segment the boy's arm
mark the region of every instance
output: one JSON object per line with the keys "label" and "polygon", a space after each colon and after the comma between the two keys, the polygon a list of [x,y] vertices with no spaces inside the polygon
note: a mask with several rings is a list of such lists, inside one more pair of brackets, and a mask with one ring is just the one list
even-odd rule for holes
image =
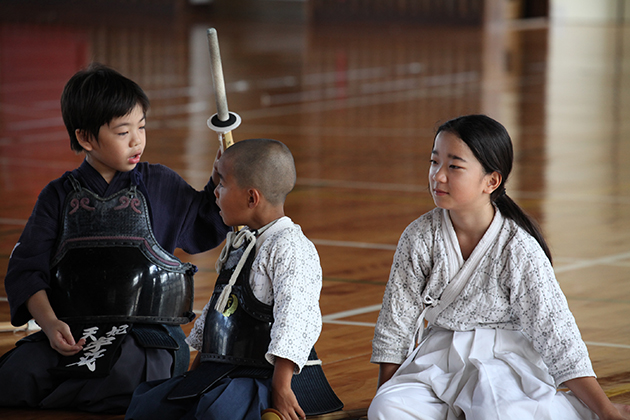
{"label": "boy's arm", "polygon": [[50,280],[50,260],[58,235],[58,224],[59,216],[65,196],[63,180],[59,179],[52,182],[45,187],[40,194],[27,223],[10,257],[4,282],[5,288],[11,311],[11,321],[13,325],[18,326],[26,323],[33,317],[27,306],[28,299],[38,292],[49,288]]}
{"label": "boy's arm", "polygon": [[224,224],[219,212],[214,193],[215,185],[212,175],[204,188],[199,191],[173,170],[165,166],[156,164],[139,167],[151,207],[154,234],[161,246],[169,252],[173,253],[176,248],[180,248],[188,253],[193,254],[206,251],[219,245],[225,238],[230,228]]}
{"label": "boy's arm", "polygon": [[201,352],[199,351],[191,364],[189,368],[189,372],[190,371],[197,369],[201,362]]}
{"label": "boy's arm", "polygon": [[70,356],[79,352],[83,347],[85,340],[83,339],[76,343],[67,324],[57,318],[50,304],[47,294],[45,290],[40,290],[28,299],[26,303],[27,308],[48,338],[52,348],[64,356]]}
{"label": "boy's arm", "polygon": [[299,405],[294,393],[291,388],[291,382],[295,367],[295,365],[291,360],[278,357],[275,357],[274,370],[272,380],[272,406],[281,413],[284,419],[289,420],[305,419],[305,414]]}

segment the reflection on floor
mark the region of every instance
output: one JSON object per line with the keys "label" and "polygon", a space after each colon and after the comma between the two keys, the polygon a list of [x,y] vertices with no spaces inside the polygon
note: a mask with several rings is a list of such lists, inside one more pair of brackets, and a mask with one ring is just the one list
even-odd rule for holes
{"label": "reflection on floor", "polygon": [[[397,241],[405,226],[434,205],[426,189],[429,155],[436,125],[460,114],[485,113],[503,122],[514,140],[516,160],[507,193],[540,222],[554,254],[556,274],[583,333],[602,386],[615,402],[630,402],[630,347],[628,314],[630,301],[630,188],[629,75],[630,32],[625,25],[555,25],[539,20],[426,24],[409,19],[361,22],[318,18],[312,2],[251,7],[243,16],[222,8],[222,2],[194,8],[183,3],[163,0],[150,7],[142,0],[129,9],[123,2],[112,2],[110,9],[64,6],[54,10],[34,0],[30,9],[1,2],[0,41],[0,273],[5,274],[10,254],[41,190],[50,180],[79,165],[83,157],[71,153],[59,110],[59,95],[69,76],[92,60],[108,64],[139,83],[151,99],[145,160],[170,166],[196,187],[201,189],[209,177],[218,144],[205,122],[215,109],[206,38],[207,27],[218,29],[230,109],[240,114],[244,123],[233,133],[236,141],[254,137],[271,137],[286,143],[295,155],[299,183],[287,201],[286,212],[318,247],[324,274],[321,306],[325,324],[317,348],[329,380],[351,414],[362,415],[375,392],[378,367],[369,363],[373,330]],[[197,265],[195,308],[199,312],[210,296],[216,276],[213,269],[219,250],[191,256],[179,251],[178,256]],[[71,413],[0,410],[2,418],[74,418]],[[0,352],[7,351],[25,332],[0,332]],[[10,321],[7,299],[0,297],[0,322]]]}

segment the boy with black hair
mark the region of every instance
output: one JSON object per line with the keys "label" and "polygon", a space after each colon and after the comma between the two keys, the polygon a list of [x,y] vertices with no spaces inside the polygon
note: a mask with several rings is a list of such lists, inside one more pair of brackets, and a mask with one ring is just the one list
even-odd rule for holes
{"label": "boy with black hair", "polygon": [[317,251],[298,226],[284,214],[285,198],[295,185],[296,175],[293,158],[288,148],[280,142],[268,139],[241,140],[228,148],[216,163],[216,170],[220,178],[215,193],[222,218],[227,225],[244,226],[238,233],[230,231],[217,265],[219,274],[213,295],[187,339],[188,343],[199,351],[190,372],[169,380],[151,382],[138,386],[125,418],[134,420],[165,418],[191,419],[219,418],[223,420],[260,419],[263,410],[273,406],[286,419],[296,419],[341,409],[343,405],[329,386],[313,348],[320,334],[322,323],[319,300],[322,283],[322,271]]}
{"label": "boy with black hair", "polygon": [[19,241],[12,252],[5,281],[13,325],[21,325],[34,318],[42,330],[23,339],[0,359],[0,406],[22,406],[46,408],[73,408],[93,412],[124,413],[136,386],[147,380],[167,378],[185,371],[189,361],[189,353],[180,325],[192,319],[193,274],[196,268],[172,255],[176,247],[190,253],[206,251],[221,243],[230,229],[221,222],[213,192],[219,177],[214,173],[203,191],[197,191],[169,168],[140,161],[146,145],[145,123],[150,101],[137,84],[108,67],[94,64],[73,76],[65,86],[61,100],[63,119],[69,134],[72,151],[85,152],[85,160],[78,168],[49,183],[42,191]]}

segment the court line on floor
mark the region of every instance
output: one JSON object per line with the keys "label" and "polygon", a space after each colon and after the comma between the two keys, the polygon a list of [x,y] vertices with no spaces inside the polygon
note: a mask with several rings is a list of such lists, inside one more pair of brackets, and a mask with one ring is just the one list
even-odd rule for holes
{"label": "court line on floor", "polygon": [[380,183],[359,181],[337,180],[302,178],[297,178],[296,185],[304,186],[323,187],[331,187],[355,189],[395,191],[406,192],[424,192],[428,193],[428,188],[426,185],[420,186],[422,185],[391,183]]}
{"label": "court line on floor", "polygon": [[[298,178],[295,185],[319,187],[328,187],[367,190],[424,193],[428,193],[427,185],[417,184],[386,183],[342,180],[307,178]],[[569,201],[593,202],[601,204],[601,203],[630,204],[630,197],[614,195],[588,194],[555,193],[551,195],[543,193],[520,191],[511,190],[509,194],[511,198],[515,199],[526,200]]]}
{"label": "court line on floor", "polygon": [[[585,259],[570,263],[569,264],[554,268],[554,272],[558,274],[599,265],[618,265],[622,261],[630,258],[630,252],[626,252],[593,259]],[[345,247],[366,249],[389,250],[396,250],[397,246],[393,244],[372,243],[321,239],[310,239],[315,245]]]}
{"label": "court line on floor", "polygon": [[[339,320],[338,318],[342,318],[352,316],[378,311],[380,310],[381,304],[369,306],[322,316],[323,323],[343,325],[368,327],[375,328],[375,323]],[[595,342],[585,341],[585,345],[604,347],[630,349],[630,345],[617,344],[613,343]],[[199,316],[203,311],[199,310],[192,311]],[[7,301],[7,297],[0,297],[0,301]]]}
{"label": "court line on floor", "polygon": [[[427,185],[415,184],[386,183],[328,179],[298,178],[295,185],[328,188],[340,188],[362,190],[419,193],[428,194]],[[545,200],[550,202],[561,201],[568,201],[603,204],[630,204],[630,197],[600,194],[571,194],[555,193],[551,195],[520,191],[510,191],[510,197],[519,200]],[[8,166],[21,166],[44,167],[52,169],[72,167],[73,163],[69,162],[49,162],[33,159],[18,159],[0,158],[0,164]],[[193,177],[206,179],[210,176],[210,172],[173,168],[176,172]],[[0,224],[4,223],[3,220],[14,220],[0,218]],[[8,221],[6,224],[15,224]]]}
{"label": "court line on floor", "polygon": [[326,315],[322,317],[324,321],[335,320],[342,318],[359,315],[371,312],[380,311],[382,304],[376,304],[374,305],[368,306],[349,310]]}
{"label": "court line on floor", "polygon": [[608,256],[592,259],[584,259],[577,262],[573,263],[563,266],[554,268],[554,272],[557,274],[580,269],[587,268],[598,265],[609,265],[617,263],[622,260],[630,258],[630,252],[626,252],[624,253],[616,254]]}
{"label": "court line on floor", "polygon": [[591,346],[608,347],[617,348],[630,349],[630,345],[617,344],[611,343],[595,342],[585,341],[586,346]]}
{"label": "court line on floor", "polygon": [[[569,264],[554,268],[554,272],[558,274],[599,265],[610,265],[617,264],[626,259],[630,259],[630,251],[623,253],[592,259],[585,259],[570,263]],[[314,244],[324,246],[331,246],[352,248],[365,249],[396,251],[396,244],[371,243],[366,242],[346,241],[319,239],[310,239]],[[27,223],[27,219],[0,218],[0,224],[23,226]]]}
{"label": "court line on floor", "polygon": [[[327,187],[366,190],[399,192],[428,193],[427,185],[421,184],[412,184],[390,183],[370,182],[346,180],[307,178],[298,177],[295,185],[317,187]],[[509,196],[515,199],[528,200],[567,201],[590,202],[601,204],[630,204],[630,197],[616,195],[555,193],[551,195],[544,193],[517,191],[512,190]],[[67,168],[74,163],[64,161],[58,162],[43,161],[34,159],[18,159],[0,158],[0,164],[10,166],[33,166],[51,168]],[[177,172],[191,177],[207,179],[211,174],[206,171],[191,170],[179,168],[172,168]]]}
{"label": "court line on floor", "polygon": [[[374,328],[376,323],[350,321],[345,321],[340,319],[343,318],[379,311],[380,311],[382,304],[377,304],[345,311],[324,315],[322,319],[324,323],[333,324],[355,326],[362,326]],[[630,345],[600,342],[585,341],[586,346],[592,346],[616,348],[630,349]]]}
{"label": "court line on floor", "polygon": [[[244,120],[265,119],[265,118],[314,113],[344,109],[349,109],[409,101],[413,99],[453,97],[469,94],[478,89],[477,82],[480,76],[475,72],[460,73],[443,75],[436,75],[428,77],[419,77],[419,84],[412,89],[392,90],[383,89],[376,93],[361,93],[340,99],[336,97],[325,97],[270,107],[261,107],[238,112]],[[196,112],[203,112],[211,106],[206,99],[182,105],[153,110],[151,116],[160,118],[194,114]]]}
{"label": "court line on floor", "polygon": [[[383,305],[379,304],[339,312],[322,316],[322,323],[342,325],[367,327],[374,328],[376,324],[368,322],[353,321],[343,320],[343,318],[360,315],[373,312],[379,311]],[[585,341],[585,344],[589,346],[593,346],[615,348],[630,349],[630,345],[600,342]],[[193,312],[199,316],[203,312],[200,310],[194,310]],[[0,297],[0,301],[5,302],[9,300],[5,297]]]}
{"label": "court line on floor", "polygon": [[396,245],[389,244],[371,243],[362,242],[346,241],[333,240],[317,239],[310,239],[315,245],[330,246],[342,247],[355,248],[366,249],[389,250],[396,250]]}

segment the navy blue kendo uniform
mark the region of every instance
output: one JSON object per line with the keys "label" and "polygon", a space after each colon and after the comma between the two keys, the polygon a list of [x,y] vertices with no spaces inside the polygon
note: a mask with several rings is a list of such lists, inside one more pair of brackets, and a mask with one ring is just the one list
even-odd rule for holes
{"label": "navy blue kendo uniform", "polygon": [[14,324],[18,325],[31,318],[24,302],[37,290],[46,289],[55,314],[70,326],[76,340],[86,338],[84,349],[75,356],[63,357],[52,348],[42,331],[27,337],[0,360],[0,406],[26,406],[48,408],[72,407],[88,411],[120,413],[125,411],[135,387],[144,381],[165,378],[185,371],[190,358],[180,325],[193,319],[192,306],[194,265],[183,263],[171,254],[176,245],[194,253],[210,249],[222,241],[228,229],[221,221],[214,200],[213,185],[210,181],[203,192],[196,191],[174,172],[164,166],[141,163],[133,171],[117,173],[110,185],[85,161],[79,168],[50,183],[41,193],[32,215],[12,256],[5,281]]}

